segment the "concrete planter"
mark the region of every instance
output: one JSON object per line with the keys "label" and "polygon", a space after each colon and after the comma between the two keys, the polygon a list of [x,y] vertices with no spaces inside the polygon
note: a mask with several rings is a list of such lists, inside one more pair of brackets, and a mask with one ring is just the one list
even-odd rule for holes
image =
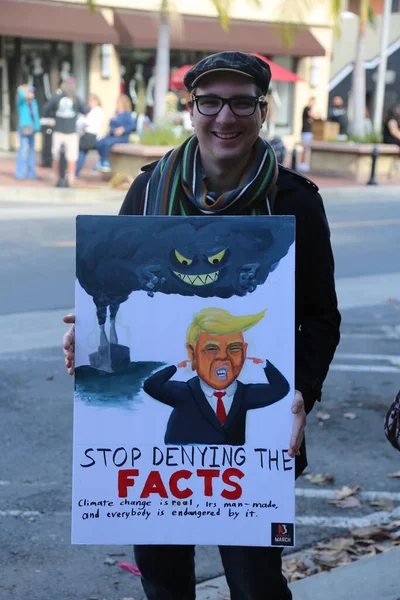
{"label": "concrete planter", "polygon": [[[372,158],[372,154],[375,144],[359,144],[351,142],[337,143],[339,142],[324,142],[314,141],[309,143],[311,151],[311,169],[312,173],[323,175],[343,178],[353,180],[359,182],[364,182],[369,179],[371,172]],[[376,175],[383,177],[390,177],[393,171],[394,160],[398,159],[400,155],[399,147],[395,145],[383,144],[376,144],[379,154],[376,164]]]}
{"label": "concrete planter", "polygon": [[110,152],[109,159],[113,175],[117,173],[123,173],[134,178],[140,173],[142,166],[161,159],[172,147],[166,146],[146,146],[138,144],[126,143],[128,144],[117,144],[112,147]]}

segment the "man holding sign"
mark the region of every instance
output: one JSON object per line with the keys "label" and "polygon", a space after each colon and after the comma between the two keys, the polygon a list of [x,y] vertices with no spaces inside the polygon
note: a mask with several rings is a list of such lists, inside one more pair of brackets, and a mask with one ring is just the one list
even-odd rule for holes
{"label": "man holding sign", "polygon": [[[334,268],[328,224],[317,186],[309,180],[280,166],[270,145],[258,136],[267,114],[265,98],[271,79],[269,64],[258,58],[241,52],[223,52],[202,59],[186,74],[185,84],[191,95],[190,109],[195,135],[168,154],[158,163],[147,166],[131,187],[119,213],[123,215],[261,215],[294,215],[296,219],[296,370],[292,409],[294,421],[288,452],[291,457],[296,456],[296,474],[300,474],[307,464],[303,437],[307,414],[321,397],[322,386],[339,340],[340,319],[334,285]],[[286,600],[293,597],[281,572],[281,548],[222,546],[220,551],[232,600]],[[135,557],[142,576],[143,586],[148,600],[191,600],[195,598],[194,546],[141,545],[135,547]],[[64,338],[64,353],[68,372],[73,375],[75,331],[72,327]],[[66,323],[74,323],[74,315],[63,318]]]}

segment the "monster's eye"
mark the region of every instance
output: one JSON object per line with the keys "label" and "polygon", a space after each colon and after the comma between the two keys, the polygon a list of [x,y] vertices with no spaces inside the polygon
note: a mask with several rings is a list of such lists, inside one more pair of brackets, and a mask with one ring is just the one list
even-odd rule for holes
{"label": "monster's eye", "polygon": [[175,251],[175,256],[179,262],[183,265],[187,266],[192,264],[193,260],[185,257],[176,250]]}
{"label": "monster's eye", "polygon": [[224,256],[226,252],[226,248],[218,253],[208,258],[209,263],[216,265],[220,263]]}

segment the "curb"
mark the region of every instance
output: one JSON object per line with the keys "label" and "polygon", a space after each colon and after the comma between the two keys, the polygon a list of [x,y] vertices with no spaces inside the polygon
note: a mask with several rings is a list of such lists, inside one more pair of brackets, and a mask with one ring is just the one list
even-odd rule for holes
{"label": "curb", "polygon": [[386,200],[391,199],[398,199],[400,202],[400,185],[386,186],[366,186],[340,187],[321,187],[319,190],[324,202],[334,202],[351,199],[362,202],[368,201],[377,200],[378,195],[382,194]]}
{"label": "curb", "polygon": [[[315,600],[321,598],[325,600],[400,600],[397,574],[400,561],[400,548],[392,548],[392,549],[370,558],[362,558],[352,563],[334,568],[330,571],[319,573],[291,583],[289,587],[295,600]],[[196,585],[196,600],[219,600],[230,598],[228,585],[224,576],[219,576]]]}
{"label": "curb", "polygon": [[[66,189],[52,188],[0,186],[0,202],[19,202],[41,204],[92,204],[112,202],[121,203],[126,195],[126,190],[116,190],[108,188],[72,188]],[[379,194],[383,194],[386,200],[400,200],[400,185],[386,186],[359,186],[320,187],[320,192],[324,202],[333,202],[351,200],[362,202],[376,200]]]}

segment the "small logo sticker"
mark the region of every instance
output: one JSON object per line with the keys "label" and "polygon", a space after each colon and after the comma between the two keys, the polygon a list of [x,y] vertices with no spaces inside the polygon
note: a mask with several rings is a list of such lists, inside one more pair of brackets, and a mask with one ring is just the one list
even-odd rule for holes
{"label": "small logo sticker", "polygon": [[293,523],[271,523],[271,546],[294,546],[294,527]]}

